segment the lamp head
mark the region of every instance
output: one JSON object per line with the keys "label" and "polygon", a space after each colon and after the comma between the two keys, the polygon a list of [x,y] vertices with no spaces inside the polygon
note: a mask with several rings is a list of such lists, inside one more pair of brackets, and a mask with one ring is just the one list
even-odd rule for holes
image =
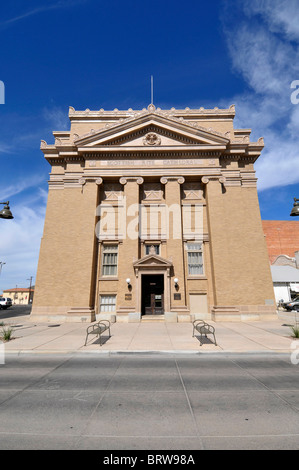
{"label": "lamp head", "polygon": [[1,203],[0,204],[5,204],[5,206],[0,212],[0,218],[11,219],[13,219],[14,218],[11,211],[10,212],[9,201]]}
{"label": "lamp head", "polygon": [[294,204],[292,210],[290,214],[290,216],[299,216],[299,199],[294,198]]}

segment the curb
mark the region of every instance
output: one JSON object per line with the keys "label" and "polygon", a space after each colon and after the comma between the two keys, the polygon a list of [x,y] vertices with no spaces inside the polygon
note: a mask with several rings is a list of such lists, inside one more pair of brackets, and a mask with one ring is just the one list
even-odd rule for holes
{"label": "curb", "polygon": [[118,356],[123,355],[127,356],[132,355],[168,355],[166,356],[175,355],[202,355],[221,356],[228,355],[226,356],[244,355],[251,356],[259,355],[263,356],[274,355],[278,356],[281,355],[290,355],[292,351],[288,350],[275,351],[273,350],[266,351],[262,350],[246,351],[233,351],[229,350],[217,351],[208,351],[186,350],[101,350],[89,350],[85,351],[77,350],[44,350],[40,351],[34,350],[12,350],[8,351],[5,351],[5,355],[31,355],[29,354],[38,355],[54,355],[58,354],[71,355],[89,355]]}

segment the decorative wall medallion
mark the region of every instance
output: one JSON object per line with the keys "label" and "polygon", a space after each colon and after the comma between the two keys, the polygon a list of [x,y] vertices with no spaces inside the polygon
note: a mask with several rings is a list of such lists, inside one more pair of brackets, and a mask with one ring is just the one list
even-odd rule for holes
{"label": "decorative wall medallion", "polygon": [[159,145],[161,144],[161,140],[160,136],[153,132],[150,132],[146,134],[143,140],[144,145],[155,146]]}

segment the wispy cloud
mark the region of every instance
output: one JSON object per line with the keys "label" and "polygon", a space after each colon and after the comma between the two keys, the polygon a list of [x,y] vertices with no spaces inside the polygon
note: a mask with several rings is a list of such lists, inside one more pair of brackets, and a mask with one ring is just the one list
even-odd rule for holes
{"label": "wispy cloud", "polygon": [[[43,231],[48,192],[38,185],[38,177],[35,176],[32,181],[36,186],[30,189],[31,183],[29,179],[23,182],[17,181],[15,187],[5,187],[5,195],[15,195],[18,190],[24,192],[20,198],[14,198],[14,204],[10,206],[13,213],[14,219],[2,221],[0,232],[0,261],[6,263],[2,270],[0,280],[0,292],[6,288],[13,288],[16,284],[20,287],[26,287],[28,283],[27,279],[32,275],[34,284],[36,273],[41,239]],[[1,187],[0,200],[1,200],[2,189]],[[30,191],[25,192],[29,187]]]}
{"label": "wispy cloud", "polygon": [[50,123],[52,129],[57,130],[65,130],[69,129],[70,123],[68,116],[68,114],[65,109],[61,109],[60,107],[54,106],[55,107],[48,108],[44,108],[43,113],[43,118],[49,123]]}
{"label": "wispy cloud", "polygon": [[0,22],[0,27],[7,27],[27,18],[38,14],[44,12],[52,10],[57,10],[76,6],[77,4],[81,4],[86,2],[88,0],[59,0],[57,2],[34,8],[12,18]]}
{"label": "wispy cloud", "polygon": [[1,185],[0,190],[0,201],[5,200],[5,201],[13,196],[15,196],[30,188],[37,187],[44,182],[45,178],[44,175],[38,174],[32,175],[31,175],[18,180],[16,180],[12,183],[7,185]]}
{"label": "wispy cloud", "polygon": [[[227,16],[224,22],[224,27],[229,51],[235,72],[241,74],[248,86],[249,92],[230,98],[236,105],[236,127],[253,127],[253,137],[257,138],[262,135],[265,139],[265,148],[256,165],[257,175],[259,179],[258,186],[260,190],[299,182],[298,145],[299,106],[291,103],[291,84],[293,80],[299,79],[299,19],[295,20],[298,16],[298,5],[296,1],[282,2],[278,0],[266,0],[262,2],[255,0],[243,0],[239,5],[239,21],[234,22]],[[229,0],[226,4],[226,8],[230,7],[236,3]]]}
{"label": "wispy cloud", "polygon": [[7,144],[3,143],[0,143],[0,154],[2,153],[6,154],[11,152],[11,146]]}
{"label": "wispy cloud", "polygon": [[45,204],[43,194],[37,194],[40,203],[35,205],[34,209],[23,203],[14,206],[13,211],[14,219],[5,221],[1,227],[1,231],[0,235],[1,241],[0,260],[6,263],[2,269],[0,281],[0,291],[6,288],[13,288],[16,284],[20,287],[26,287],[29,283],[28,278],[33,275],[33,284],[35,280],[41,239],[43,231],[45,211]]}

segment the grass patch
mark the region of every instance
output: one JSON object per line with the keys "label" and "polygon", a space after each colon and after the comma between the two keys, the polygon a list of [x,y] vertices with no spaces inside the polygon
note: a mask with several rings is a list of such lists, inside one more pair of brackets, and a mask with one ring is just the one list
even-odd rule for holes
{"label": "grass patch", "polygon": [[2,341],[10,341],[12,338],[13,329],[12,327],[8,327],[6,328],[2,327],[1,338]]}
{"label": "grass patch", "polygon": [[292,336],[296,338],[299,338],[299,327],[297,324],[296,326],[292,326],[291,329],[293,333],[293,335]]}

